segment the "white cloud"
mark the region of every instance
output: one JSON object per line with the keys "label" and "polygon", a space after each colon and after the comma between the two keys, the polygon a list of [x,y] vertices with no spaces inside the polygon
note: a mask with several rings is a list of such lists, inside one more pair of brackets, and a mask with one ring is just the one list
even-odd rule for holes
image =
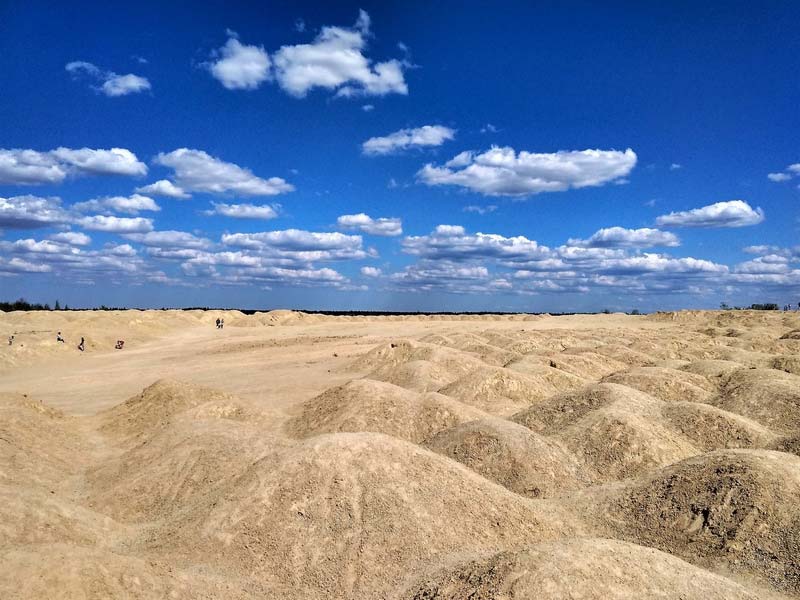
{"label": "white cloud", "polygon": [[462,208],[463,212],[474,213],[482,215],[488,214],[493,212],[498,209],[498,205],[488,205],[484,206],[478,205],[469,205]]}
{"label": "white cloud", "polygon": [[262,83],[270,79],[271,62],[267,53],[263,47],[243,44],[235,37],[231,37],[224,46],[215,54],[219,59],[207,65],[210,72],[225,88],[232,90],[250,90],[258,88]]}
{"label": "white cloud", "polygon": [[255,205],[246,203],[240,204],[231,204],[212,202],[213,209],[205,211],[205,215],[217,215],[242,219],[255,219],[266,220],[275,218],[279,215],[277,211],[273,206],[267,205]]}
{"label": "white cloud", "polygon": [[94,215],[80,218],[75,222],[88,231],[100,231],[114,233],[132,233],[153,231],[153,220],[139,217],[131,218],[126,218],[111,216]]}
{"label": "white cloud", "polygon": [[788,173],[769,173],[767,176],[770,181],[777,182],[783,182],[792,179],[792,175]]}
{"label": "white cloud", "polygon": [[138,194],[134,194],[128,197],[118,196],[97,199],[76,203],[71,207],[75,210],[83,212],[98,212],[102,213],[115,212],[130,214],[137,214],[141,211],[160,211],[161,209],[152,198]]}
{"label": "white cloud", "polygon": [[164,179],[165,180],[160,180],[148,185],[136,188],[136,192],[144,194],[149,194],[163,196],[178,199],[186,199],[192,197],[188,193],[168,180]]}
{"label": "white cloud", "polygon": [[253,174],[250,170],[231,163],[225,162],[200,150],[182,148],[168,153],[160,153],[155,159],[155,163],[172,168],[175,172],[175,181],[182,189],[195,192],[222,193],[228,192],[244,196],[258,196],[275,195],[293,191],[295,187],[278,177],[263,179]]}
{"label": "white cloud", "polygon": [[130,151],[122,148],[100,149],[72,149],[60,147],[54,150],[43,152],[26,149],[0,149],[0,184],[23,185],[50,184],[60,183],[69,175],[83,175],[87,174],[139,176],[147,173],[147,167]]}
{"label": "white cloud", "polygon": [[337,96],[382,95],[392,93],[407,94],[408,90],[403,74],[404,64],[398,60],[374,63],[364,55],[370,33],[370,20],[368,14],[362,10],[354,28],[325,26],[311,44],[285,45],[272,55],[277,83],[288,93],[297,97],[303,97],[311,90],[317,87],[337,91]]}
{"label": "white cloud", "polygon": [[374,110],[374,105],[370,104],[365,104],[361,107],[364,112],[370,112]]}
{"label": "white cloud", "polygon": [[6,198],[0,197],[0,228],[21,229],[33,229],[67,223],[70,219],[68,213],[62,208],[60,198],[43,198],[29,195]]}
{"label": "white cloud", "polygon": [[681,245],[678,237],[672,233],[650,228],[630,229],[619,227],[610,227],[599,230],[586,240],[570,239],[567,243],[572,246],[608,248],[620,247],[639,248],[648,248],[657,246],[674,247]]}
{"label": "white cloud", "polygon": [[386,136],[370,138],[362,144],[362,150],[364,154],[373,156],[390,154],[411,148],[433,147],[442,145],[446,141],[454,139],[456,133],[454,129],[439,125],[426,125],[418,128],[408,129],[401,129]]}
{"label": "white cloud", "polygon": [[18,274],[21,273],[46,273],[52,271],[52,267],[46,264],[30,262],[16,257],[9,260],[1,256],[0,257],[0,273]]}
{"label": "white cloud", "polygon": [[602,185],[622,178],[629,174],[636,164],[637,158],[633,150],[620,151],[610,150],[561,151],[546,154],[523,151],[517,152],[511,147],[494,147],[480,155],[464,151],[443,166],[425,165],[418,173],[418,178],[427,185],[456,185],[485,195],[496,196],[524,196],[547,192],[563,191],[568,189]]}
{"label": "white cloud", "polygon": [[91,242],[91,238],[87,235],[81,232],[66,231],[54,234],[49,236],[49,239],[58,242],[64,243],[75,246],[88,246]]}
{"label": "white cloud", "polygon": [[336,232],[314,232],[292,229],[267,232],[223,234],[221,240],[224,245],[245,249],[273,262],[289,265],[297,263],[307,264],[316,261],[328,261],[360,259],[370,256],[363,248],[361,235],[348,235]]}
{"label": "white cloud", "polygon": [[134,74],[119,75],[111,71],[103,71],[92,63],[81,61],[76,61],[66,64],[65,69],[75,77],[84,75],[100,83],[100,87],[94,87],[95,90],[111,97],[117,97],[141,92],[152,89],[148,79]]}
{"label": "white cloud", "polygon": [[382,276],[382,271],[380,268],[365,266],[360,269],[360,273],[364,276],[374,278]]}
{"label": "white cloud", "polygon": [[670,168],[671,171],[678,170],[682,169],[682,165],[677,163],[672,163],[669,168]]}
{"label": "white cloud", "polygon": [[170,248],[199,249],[203,249],[208,247],[212,244],[207,239],[198,237],[188,232],[172,230],[163,230],[159,231],[151,231],[144,233],[132,233],[125,236],[125,238],[146,246]]}
{"label": "white cloud", "polygon": [[431,259],[456,261],[463,260],[492,258],[510,261],[537,260],[550,257],[551,253],[549,248],[523,236],[507,237],[497,234],[467,234],[462,226],[439,225],[432,234],[425,236],[408,236],[401,242],[405,253]]}
{"label": "white cloud", "polygon": [[337,223],[340,229],[355,231],[377,236],[397,236],[402,234],[402,223],[400,218],[380,218],[374,219],[363,213],[358,214],[346,215],[338,216]]}
{"label": "white cloud", "polygon": [[739,227],[754,225],[761,223],[764,219],[764,214],[761,208],[753,209],[747,202],[740,200],[720,202],[692,210],[679,212],[673,212],[667,215],[659,216],[656,220],[657,226],[678,227],[702,227],[706,228]]}
{"label": "white cloud", "polygon": [[492,124],[488,123],[480,129],[481,134],[482,133],[494,133],[498,132],[498,128],[496,127]]}

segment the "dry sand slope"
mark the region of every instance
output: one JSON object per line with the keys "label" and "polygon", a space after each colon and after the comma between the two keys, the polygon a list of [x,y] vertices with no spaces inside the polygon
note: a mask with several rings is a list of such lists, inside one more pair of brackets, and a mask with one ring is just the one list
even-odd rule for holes
{"label": "dry sand slope", "polygon": [[[247,316],[237,312],[130,311],[106,313],[0,313],[0,335],[17,335],[14,346],[0,346],[0,598],[188,598],[601,599],[612,598],[721,599],[800,598],[800,314],[690,311],[649,316],[325,317],[282,311]],[[73,347],[81,335],[88,339],[85,353]],[[126,339],[124,351],[112,350],[117,338]],[[226,318],[225,330],[214,329],[216,317]],[[54,341],[60,329],[68,343]]]}

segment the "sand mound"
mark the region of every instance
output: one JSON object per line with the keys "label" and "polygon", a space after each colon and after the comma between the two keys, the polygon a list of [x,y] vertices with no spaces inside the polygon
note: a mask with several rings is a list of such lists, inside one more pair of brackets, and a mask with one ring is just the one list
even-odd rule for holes
{"label": "sand mound", "polygon": [[624,369],[628,366],[623,363],[602,355],[591,352],[586,352],[581,354],[551,353],[539,355],[530,354],[506,366],[525,372],[526,370],[523,364],[528,363],[557,369],[582,379],[595,380]]}
{"label": "sand mound", "polygon": [[521,551],[500,553],[493,556],[474,560],[444,569],[424,582],[413,586],[399,597],[417,600],[484,600],[499,599],[518,600],[538,598],[553,600],[591,599],[595,600],[618,599],[659,598],[667,600],[755,600],[759,597],[735,582],[693,566],[679,559],[657,550],[615,540],[590,538],[542,543]]}
{"label": "sand mound", "polygon": [[532,406],[512,415],[510,419],[536,432],[546,435],[553,435],[573,424],[592,411],[618,401],[625,401],[630,398],[639,399],[646,403],[653,400],[650,396],[622,385],[607,383],[600,383],[587,386],[578,390],[557,394],[539,402]]}
{"label": "sand mound", "polygon": [[768,448],[776,443],[777,435],[758,423],[742,416],[705,404],[690,402],[678,402],[665,405],[662,409],[662,413],[670,423],[674,429],[692,441],[693,444],[704,451],[731,448]]}
{"label": "sand mound", "polygon": [[359,379],[328,390],[303,404],[300,414],[289,421],[285,429],[295,438],[304,438],[325,433],[372,431],[419,443],[438,432],[471,420],[483,418],[487,414],[441,394],[433,393],[419,394],[392,384],[365,379]]}
{"label": "sand mound", "polygon": [[418,571],[435,558],[467,548],[479,552],[495,552],[558,537],[570,529],[552,507],[547,510],[480,477],[459,464],[404,441],[373,433],[323,435],[306,441],[286,452],[281,459],[256,461],[237,482],[203,508],[182,516],[152,541],[166,551],[165,545],[190,549],[200,559],[224,564],[252,575],[271,587],[276,597],[382,597],[392,590],[411,572]]}
{"label": "sand mound", "polygon": [[216,406],[220,415],[234,418],[243,411],[234,397],[217,390],[169,379],[161,379],[146,388],[139,394],[100,415],[103,422],[101,430],[107,433],[116,435],[149,436],[159,429],[167,426],[175,415],[207,403]]}
{"label": "sand mound", "polygon": [[564,354],[580,354],[588,352],[601,355],[628,366],[650,366],[654,364],[654,359],[649,355],[620,344],[605,344],[596,347],[584,348],[585,347],[568,348],[564,350]]}
{"label": "sand mound", "polygon": [[716,386],[720,383],[719,381],[722,377],[742,368],[742,365],[736,362],[723,360],[711,359],[693,361],[680,367],[679,370],[705,377],[709,381]]}
{"label": "sand mound", "polygon": [[503,419],[490,418],[469,422],[441,432],[426,441],[425,446],[434,451],[461,463],[485,477],[519,494],[534,498],[550,497],[580,487],[582,478],[580,466],[575,458],[556,443],[534,433],[525,427]]}
{"label": "sand mound", "polygon": [[540,367],[539,372],[530,371],[523,373],[511,368],[490,367],[485,366],[473,371],[441,389],[440,392],[495,415],[507,415],[560,391],[580,387],[584,381],[550,367]]}
{"label": "sand mound", "polygon": [[0,553],[0,561],[5,566],[0,571],[0,596],[9,600],[18,600],[34,598],[65,598],[95,600],[114,598],[128,598],[135,599],[197,597],[201,594],[187,582],[157,571],[144,560],[68,544],[54,544],[10,550]]}
{"label": "sand mound", "polygon": [[684,458],[698,454],[698,450],[688,439],[676,432],[666,423],[660,412],[663,403],[643,394],[628,396],[590,412],[571,426],[555,435],[592,471],[597,481],[609,481],[628,478],[640,475],[651,469],[666,466]]}
{"label": "sand mound", "polygon": [[161,520],[176,512],[193,506],[243,472],[246,466],[284,446],[255,426],[212,418],[200,421],[195,414],[179,415],[174,422],[132,448],[88,470],[86,477],[88,491],[87,500],[95,509],[109,515],[121,522],[140,522]]}
{"label": "sand mound", "polygon": [[800,593],[800,505],[796,502],[800,491],[800,458],[783,453],[760,450],[724,450],[693,457],[662,470],[646,480],[632,484],[613,507],[612,524],[626,537],[702,564],[723,566],[734,571],[741,571],[763,577],[779,590]]}
{"label": "sand mound", "polygon": [[666,402],[684,401],[701,402],[708,400],[715,388],[705,377],[691,373],[663,367],[640,367],[617,373],[604,378],[603,382],[622,384],[640,390]]}
{"label": "sand mound", "polygon": [[800,329],[794,329],[782,335],[779,339],[784,340],[800,340]]}
{"label": "sand mound", "polygon": [[745,416],[776,431],[792,434],[800,428],[800,376],[773,369],[742,369],[731,374],[723,383],[718,397],[710,400],[711,403],[725,410]]}
{"label": "sand mound", "polygon": [[0,484],[20,484],[52,487],[67,475],[75,473],[75,455],[83,451],[81,439],[72,429],[73,423],[60,412],[20,394],[0,394]]}
{"label": "sand mound", "polygon": [[796,375],[800,375],[800,356],[779,356],[773,360],[770,366],[771,368]]}

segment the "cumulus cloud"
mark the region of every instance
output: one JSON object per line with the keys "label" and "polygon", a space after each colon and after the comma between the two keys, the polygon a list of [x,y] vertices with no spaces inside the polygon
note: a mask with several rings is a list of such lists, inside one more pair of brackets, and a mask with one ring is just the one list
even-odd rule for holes
{"label": "cumulus cloud", "polygon": [[132,74],[119,75],[111,71],[106,71],[89,62],[81,61],[75,61],[67,64],[64,68],[75,77],[86,77],[99,83],[99,86],[92,86],[95,90],[104,94],[109,97],[117,97],[146,91],[151,89],[151,84],[147,78]]}
{"label": "cumulus cloud", "polygon": [[281,178],[275,177],[264,179],[253,174],[250,170],[231,163],[225,162],[200,150],[183,148],[167,153],[161,153],[154,159],[157,164],[172,168],[174,172],[175,183],[184,190],[211,193],[231,193],[244,196],[270,196],[293,191],[294,187]]}
{"label": "cumulus cloud", "polygon": [[278,213],[275,207],[268,205],[255,205],[246,203],[240,204],[232,204],[212,202],[213,209],[205,211],[205,215],[218,215],[232,218],[247,219],[255,219],[266,220],[276,218]]}
{"label": "cumulus cloud", "polygon": [[576,239],[569,239],[568,245],[584,247],[615,248],[613,247],[647,248],[659,246],[668,247],[675,247],[681,245],[678,237],[672,233],[650,228],[630,229],[619,227],[601,228],[586,240]]}
{"label": "cumulus cloud", "polygon": [[29,195],[6,198],[0,197],[0,228],[19,229],[34,229],[67,223],[70,218],[68,213],[62,208],[60,198],[43,198]]}
{"label": "cumulus cloud", "polygon": [[306,264],[317,261],[334,261],[366,258],[369,254],[363,248],[363,241],[361,235],[349,235],[336,232],[315,232],[293,229],[266,232],[223,234],[221,240],[223,245],[245,249],[273,262],[289,265],[297,263]]}
{"label": "cumulus cloud", "polygon": [[210,72],[225,88],[232,90],[250,90],[258,88],[262,83],[270,79],[270,71],[271,63],[268,55],[263,47],[243,44],[235,37],[230,37],[225,45],[213,54],[216,60],[207,65]]}
{"label": "cumulus cloud", "polygon": [[497,234],[467,234],[462,226],[440,225],[428,236],[407,236],[402,242],[403,251],[408,254],[430,259],[457,261],[476,259],[496,259],[512,261],[547,259],[551,254],[550,249],[524,236],[507,237]]}
{"label": "cumulus cloud", "polygon": [[419,180],[430,186],[445,185],[456,185],[488,196],[524,196],[601,185],[621,179],[631,172],[637,161],[636,155],[630,148],[625,151],[607,150],[560,151],[553,153],[532,153],[525,151],[517,152],[511,147],[493,147],[484,153],[462,152],[442,166],[427,164],[417,174]]}
{"label": "cumulus cloud", "polygon": [[0,149],[0,184],[22,185],[53,184],[61,183],[68,175],[115,175],[138,176],[147,174],[147,167],[131,151],[122,148],[100,149],[91,149],[87,148],[75,149],[60,147],[54,150],[42,152],[26,149]]}
{"label": "cumulus cloud", "polygon": [[38,262],[30,262],[16,257],[8,260],[0,255],[0,273],[12,274],[13,275],[24,273],[46,273],[52,271],[52,266]]}
{"label": "cumulus cloud", "polygon": [[82,212],[94,212],[103,213],[116,212],[130,214],[137,214],[141,211],[160,211],[161,209],[152,198],[138,194],[134,194],[128,197],[117,196],[90,200],[73,204],[72,209]]}
{"label": "cumulus cloud", "polygon": [[148,194],[168,197],[176,199],[187,199],[191,197],[188,193],[168,180],[164,179],[165,180],[160,180],[148,185],[136,188],[136,192],[144,194]]}
{"label": "cumulus cloud", "polygon": [[364,55],[370,35],[370,19],[368,14],[362,10],[356,23],[352,28],[330,26],[324,27],[312,43],[282,46],[273,56],[274,71],[277,82],[284,91],[296,97],[305,97],[310,90],[318,87],[336,91],[338,96],[383,95],[392,93],[407,94],[408,90],[403,73],[404,63],[396,59],[375,63]]}
{"label": "cumulus cloud", "polygon": [[363,276],[373,278],[379,277],[382,275],[382,271],[380,268],[365,266],[360,269],[360,272]]}
{"label": "cumulus cloud", "polygon": [[426,125],[418,128],[408,129],[401,129],[386,136],[370,138],[362,144],[362,150],[364,154],[372,156],[390,154],[413,148],[433,147],[442,145],[446,141],[454,139],[456,133],[454,129],[439,125]]}
{"label": "cumulus cloud", "polygon": [[656,220],[657,226],[676,227],[697,227],[708,228],[739,227],[755,225],[761,223],[764,219],[764,211],[760,208],[753,209],[747,202],[740,200],[720,202],[699,208],[680,212],[675,212],[660,216]]}
{"label": "cumulus cloud", "polygon": [[767,176],[770,181],[777,182],[783,182],[788,181],[797,176],[800,175],[800,163],[796,163],[790,165],[782,172],[769,173]]}
{"label": "cumulus cloud", "polygon": [[152,219],[138,217],[132,218],[98,215],[88,216],[77,219],[76,223],[87,230],[114,233],[128,233],[147,232],[153,230],[153,223]]}
{"label": "cumulus cloud", "polygon": [[91,242],[91,238],[83,232],[65,231],[67,232],[60,232],[49,236],[50,240],[75,246],[88,246]]}
{"label": "cumulus cloud", "polygon": [[400,218],[380,218],[374,219],[363,213],[358,214],[344,215],[337,218],[337,225],[342,229],[352,231],[357,231],[371,235],[380,236],[397,236],[402,234],[402,223]]}

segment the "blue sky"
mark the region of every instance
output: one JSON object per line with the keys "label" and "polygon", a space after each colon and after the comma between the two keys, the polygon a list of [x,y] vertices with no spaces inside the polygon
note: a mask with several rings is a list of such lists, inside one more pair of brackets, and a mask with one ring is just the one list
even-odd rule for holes
{"label": "blue sky", "polygon": [[291,307],[313,309],[566,311],[714,307],[721,303],[800,302],[800,149],[799,6],[791,3],[673,3],[660,7],[627,2],[605,7],[589,3],[412,3],[134,3],[31,3],[0,3],[0,296],[74,305]]}

